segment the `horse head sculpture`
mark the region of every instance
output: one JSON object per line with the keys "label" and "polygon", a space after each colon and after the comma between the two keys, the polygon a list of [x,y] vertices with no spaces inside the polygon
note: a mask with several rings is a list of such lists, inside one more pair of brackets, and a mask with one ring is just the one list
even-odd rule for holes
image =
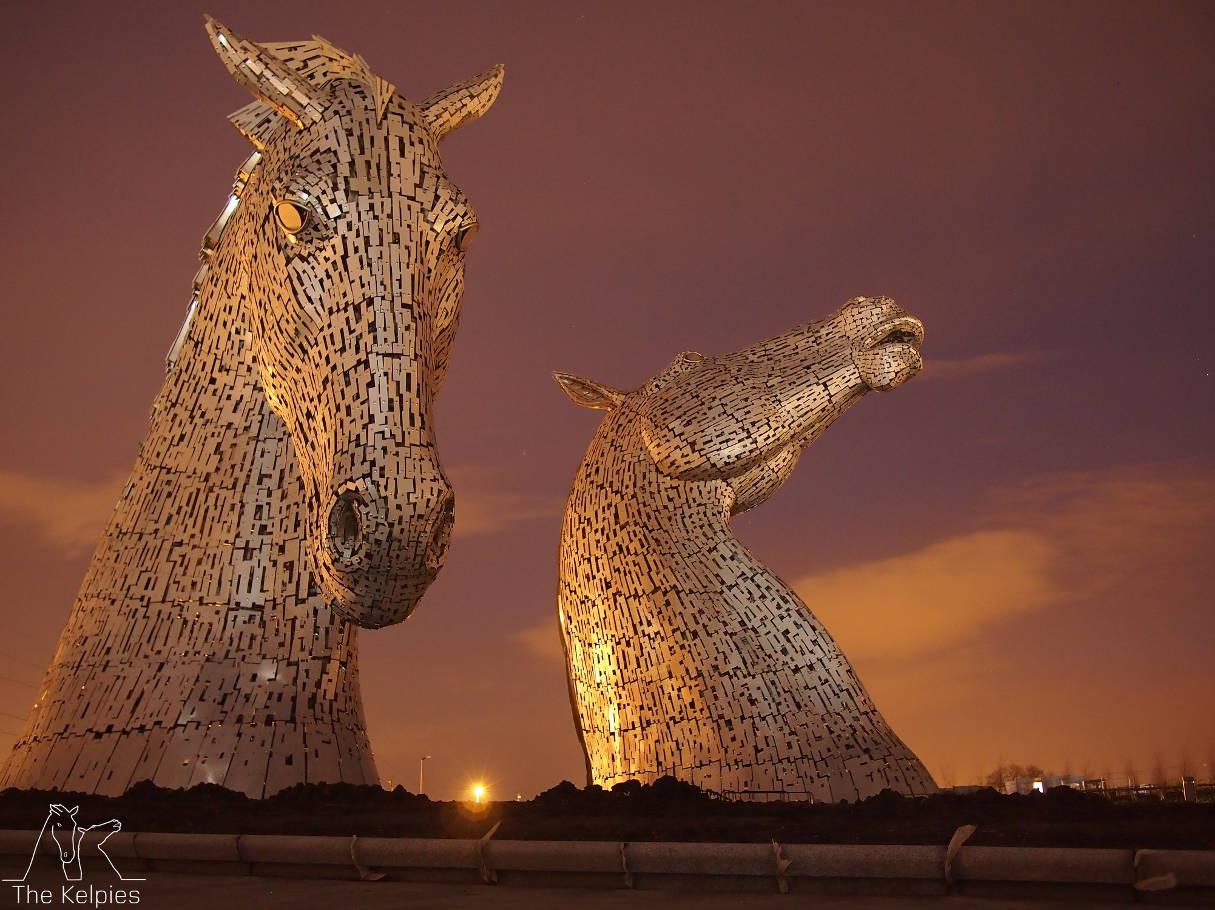
{"label": "horse head sculpture", "polygon": [[91,560],[30,718],[0,771],[0,786],[118,795],[141,779],[171,788],[213,782],[258,798],[303,782],[375,783],[379,778],[365,728],[359,681],[358,631],[403,621],[443,564],[453,520],[453,496],[436,448],[433,412],[458,324],[466,250],[478,227],[474,209],[445,174],[438,147],[445,135],[483,114],[500,91],[501,67],[412,104],[356,57],[315,36],[306,42],[255,44],[208,18],[209,39],[231,75],[255,97],[230,118],[254,146],[219,217],[206,233],[187,317],[166,358],[167,371],[130,476]]}
{"label": "horse head sculpture", "polygon": [[822,800],[857,799],[889,787],[911,795],[931,792],[935,785],[919,760],[889,728],[836,643],[806,605],[733,536],[728,518],[762,503],[785,482],[806,446],[867,392],[893,390],[921,369],[922,324],[885,297],[858,297],[832,315],[728,354],[710,357],[686,351],[639,388],[628,392],[565,373],[553,374],[574,403],[607,411],[573,483],[562,529],[558,604],[574,717],[587,761],[588,782],[608,786],[630,779],[650,781],[669,773],[719,791],[770,790],[801,792]]}
{"label": "horse head sculpture", "polygon": [[432,414],[458,324],[466,250],[478,227],[474,208],[444,172],[438,146],[444,135],[484,114],[497,96],[503,77],[500,66],[414,104],[401,97],[358,56],[348,55],[318,36],[307,42],[256,44],[209,17],[206,27],[222,63],[256,99],[230,117],[258,150],[224,220],[221,245],[236,244],[248,261],[230,280],[243,282],[244,329],[269,404],[292,438],[308,499],[306,538],[314,578],[329,605],[360,627],[374,628],[401,621],[410,613],[443,564],[453,520],[454,494],[439,461]]}
{"label": "horse head sculpture", "polygon": [[888,297],[857,297],[829,316],[729,354],[709,358],[687,351],[640,388],[629,393],[566,373],[553,374],[573,401],[584,406],[612,410],[624,405],[637,423],[644,454],[664,476],[679,481],[715,481],[727,484],[731,512],[737,514],[763,502],[787,479],[803,449],[867,391],[890,391],[920,371],[923,363],[916,346],[923,341],[923,326]]}

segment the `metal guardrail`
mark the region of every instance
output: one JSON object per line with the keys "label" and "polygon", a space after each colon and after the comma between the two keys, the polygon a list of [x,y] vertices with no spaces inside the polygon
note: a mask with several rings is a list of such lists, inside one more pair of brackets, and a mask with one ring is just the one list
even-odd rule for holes
{"label": "metal guardrail", "polygon": [[[1097,899],[1133,900],[1143,892],[1168,890],[1170,899],[1215,900],[1215,851],[1080,849],[962,846],[974,829],[966,825],[945,845],[850,845],[757,843],[647,843],[492,840],[493,829],[480,839],[379,838],[117,832],[106,840],[106,855],[127,875],[151,872],[424,881],[674,890],[710,887],[716,890],[850,894],[1002,896],[1032,894],[1092,902]],[[6,879],[28,864],[37,842],[39,868],[52,869],[60,860],[49,837],[41,844],[34,830],[0,830],[0,870]],[[95,853],[82,853],[87,877]]]}
{"label": "metal guardrail", "polygon": [[766,802],[803,802],[811,804],[815,803],[814,795],[810,791],[800,790],[756,790],[746,789],[742,790],[713,791],[709,794],[714,798],[729,801]]}
{"label": "metal guardrail", "polygon": [[1189,783],[1182,785],[1144,785],[1140,786],[1106,787],[1093,791],[1114,799],[1150,799],[1170,801],[1182,801],[1215,802],[1215,783]]}

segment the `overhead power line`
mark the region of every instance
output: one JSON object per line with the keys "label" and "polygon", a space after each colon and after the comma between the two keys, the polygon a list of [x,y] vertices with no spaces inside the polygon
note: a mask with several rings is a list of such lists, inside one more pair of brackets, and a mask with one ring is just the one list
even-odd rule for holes
{"label": "overhead power line", "polygon": [[0,656],[7,660],[22,664],[40,672],[44,672],[46,669],[46,665],[40,665],[4,652],[0,652]]}
{"label": "overhead power line", "polygon": [[1,675],[0,676],[0,680],[25,686],[36,689],[38,687],[34,684],[20,680]]}
{"label": "overhead power line", "polygon": [[4,716],[21,721],[25,721],[26,717],[10,713],[11,712],[0,711],[0,715]]}

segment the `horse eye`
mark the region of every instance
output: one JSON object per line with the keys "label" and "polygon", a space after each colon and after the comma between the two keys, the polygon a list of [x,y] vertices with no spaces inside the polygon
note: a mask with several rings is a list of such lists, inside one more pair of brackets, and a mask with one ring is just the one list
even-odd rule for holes
{"label": "horse eye", "polygon": [[460,252],[465,252],[479,229],[479,225],[475,222],[457,231],[455,239],[455,246]]}
{"label": "horse eye", "polygon": [[311,215],[310,209],[302,203],[288,199],[275,204],[274,213],[281,228],[288,234],[293,235],[301,231],[308,225]]}

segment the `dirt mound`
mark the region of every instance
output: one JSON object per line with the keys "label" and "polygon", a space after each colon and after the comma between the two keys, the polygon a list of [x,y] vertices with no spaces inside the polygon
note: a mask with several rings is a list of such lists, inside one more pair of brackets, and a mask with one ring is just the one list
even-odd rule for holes
{"label": "dirt mound", "polygon": [[211,784],[173,791],[143,781],[118,798],[59,792],[6,790],[0,793],[0,828],[29,828],[39,826],[50,802],[80,805],[83,819],[120,818],[126,830],[213,833],[449,837],[479,837],[497,821],[499,839],[755,842],[945,844],[960,824],[979,826],[969,844],[1180,849],[1215,849],[1215,804],[1173,803],[1150,800],[1120,802],[1063,787],[1027,796],[1006,796],[988,788],[970,794],[944,793],[910,799],[890,790],[854,804],[724,802],[692,785],[667,777],[648,785],[633,780],[606,790],[597,786],[580,788],[565,780],[528,802],[483,803],[436,802],[404,790],[342,784],[296,785],[262,801]]}

